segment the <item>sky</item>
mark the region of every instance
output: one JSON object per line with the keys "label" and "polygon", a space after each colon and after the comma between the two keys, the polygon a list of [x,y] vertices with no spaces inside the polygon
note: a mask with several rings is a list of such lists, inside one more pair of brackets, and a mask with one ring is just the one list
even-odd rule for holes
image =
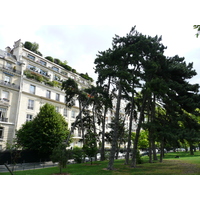
{"label": "sky", "polygon": [[13,47],[15,41],[21,39],[23,43],[24,41],[37,42],[39,45],[39,50],[43,55],[43,57],[48,56],[59,59],[62,61],[67,61],[69,66],[75,69],[80,73],[88,73],[95,81],[98,75],[94,73],[94,68],[95,66],[94,61],[99,51],[104,51],[112,46],[112,39],[115,35],[124,36],[130,31],[133,26],[136,26],[136,30],[146,35],[155,36],[155,35],[162,36],[162,42],[168,49],[164,51],[166,56],[173,56],[178,55],[185,58],[186,63],[193,62],[193,66],[199,75],[191,80],[194,83],[198,83],[200,79],[200,61],[199,57],[200,53],[200,38],[195,38],[196,30],[193,29],[193,25],[192,24],[184,26],[184,32],[182,25],[172,24],[165,25],[151,24],[136,24],[123,25],[28,25],[19,29],[16,24],[14,33],[13,30],[13,26],[5,25],[0,25],[0,49],[4,50],[8,46]]}

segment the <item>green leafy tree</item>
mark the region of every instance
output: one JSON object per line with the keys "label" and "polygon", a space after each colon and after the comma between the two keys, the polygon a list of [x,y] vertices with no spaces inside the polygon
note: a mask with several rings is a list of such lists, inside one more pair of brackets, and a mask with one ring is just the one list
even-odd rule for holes
{"label": "green leafy tree", "polygon": [[83,149],[86,155],[90,158],[91,162],[91,166],[92,164],[92,157],[95,157],[96,155],[98,150],[97,145],[97,135],[92,132],[92,131],[88,129],[87,133],[85,135],[85,142],[83,146]]}
{"label": "green leafy tree", "polygon": [[42,154],[51,155],[53,149],[59,144],[66,140],[67,137],[69,133],[68,129],[68,125],[64,118],[61,114],[57,113],[54,106],[48,103],[46,104],[40,108],[40,111],[35,118],[31,121],[27,122],[24,124],[22,126],[17,132],[17,143],[23,147],[29,149],[33,150],[37,150]]}
{"label": "green leafy tree", "polygon": [[73,146],[72,155],[72,156],[75,162],[78,163],[82,163],[83,157],[84,157],[84,153],[82,149],[82,148],[75,146],[74,148]]}
{"label": "green leafy tree", "polygon": [[62,169],[67,167],[67,163],[69,155],[69,151],[66,150],[66,144],[63,144],[61,143],[53,149],[52,154],[50,157],[52,161],[52,162],[56,163],[54,162],[58,162],[59,164],[60,174],[62,173]]}

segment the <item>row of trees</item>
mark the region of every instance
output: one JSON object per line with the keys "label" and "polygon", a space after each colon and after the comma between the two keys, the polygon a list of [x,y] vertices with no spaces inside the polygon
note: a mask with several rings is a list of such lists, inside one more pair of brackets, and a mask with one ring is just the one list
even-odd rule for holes
{"label": "row of trees", "polygon": [[[84,148],[92,157],[97,151],[97,143],[99,144],[101,155],[101,160],[105,160],[105,141],[110,141],[112,145],[109,158],[108,169],[113,171],[115,157],[118,152],[121,143],[127,144],[126,164],[130,164],[131,167],[136,167],[137,162],[137,154],[141,139],[145,135],[140,133],[142,129],[147,134],[149,151],[149,163],[157,159],[155,149],[158,146],[161,150],[160,159],[161,163],[164,155],[165,146],[178,147],[178,143],[189,143],[191,154],[193,153],[193,145],[199,142],[200,137],[199,132],[199,104],[200,100],[199,91],[199,85],[189,83],[189,80],[197,74],[192,63],[186,64],[185,60],[177,55],[173,57],[168,57],[163,54],[166,48],[161,42],[162,38],[157,36],[153,37],[144,35],[136,31],[134,26],[129,33],[123,37],[115,35],[112,42],[112,47],[104,51],[99,52],[95,60],[95,71],[98,76],[96,85],[86,89],[80,89],[75,81],[69,78],[68,80],[62,83],[62,89],[66,94],[66,106],[70,108],[73,106],[76,99],[78,99],[80,112],[75,121],[65,141],[68,144],[76,127],[81,131]],[[108,112],[112,112],[114,116],[110,125],[110,133],[106,133],[106,119]],[[124,124],[125,116],[129,116],[129,128],[125,131]],[[133,120],[137,123],[136,134],[132,134]],[[126,109],[122,108],[122,101],[127,102]],[[133,145],[131,161],[129,154],[131,151],[131,145]],[[120,115],[123,111],[126,115]]]}
{"label": "row of trees", "polygon": [[[132,141],[132,123],[134,119],[137,123],[137,127],[133,143],[132,157],[130,165],[136,168],[136,160],[141,129],[148,131],[149,153],[149,162],[157,158],[155,154],[155,144],[159,144],[161,151],[160,162],[164,154],[164,147],[167,145],[176,146],[178,142],[189,142],[192,154],[192,147],[195,142],[199,142],[199,128],[197,107],[199,109],[199,85],[189,83],[189,80],[197,74],[192,63],[186,64],[185,59],[176,55],[173,57],[168,57],[163,54],[166,48],[161,42],[162,38],[157,36],[153,37],[144,35],[136,31],[134,26],[126,36],[122,37],[115,35],[112,42],[112,47],[105,51],[99,52],[95,60],[95,71],[98,75],[97,86],[84,90],[80,90],[75,82],[70,79],[63,84],[63,89],[66,92],[67,106],[72,106],[75,98],[79,100],[79,107],[81,111],[71,131],[71,134],[76,126],[82,130],[83,142],[84,144],[84,129],[89,128],[97,137],[97,132],[99,133],[101,153],[101,160],[104,160],[104,147],[106,136],[106,117],[109,110],[112,110],[114,116],[110,132],[112,145],[109,158],[108,169],[113,171],[114,165],[114,161],[120,139],[124,132],[120,126],[124,119],[120,114],[122,110],[121,103],[124,100],[128,102],[125,110],[126,115],[128,115],[130,120],[127,138],[127,149],[126,164],[129,164],[129,154]],[[116,102],[115,108],[113,105],[114,98]],[[89,105],[93,110],[88,112]]]}

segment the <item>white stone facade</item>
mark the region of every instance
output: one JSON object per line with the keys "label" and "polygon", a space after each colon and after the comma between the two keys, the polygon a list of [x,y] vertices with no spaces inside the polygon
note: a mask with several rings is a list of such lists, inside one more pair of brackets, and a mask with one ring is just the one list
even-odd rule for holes
{"label": "white stone facade", "polygon": [[[79,112],[77,101],[75,106],[70,109],[66,108],[65,103],[65,93],[60,89],[61,80],[66,80],[70,77],[76,80],[80,88],[85,88],[90,86],[91,82],[70,71],[68,71],[62,67],[46,59],[23,47],[21,40],[18,40],[14,45],[13,49],[8,48],[4,51],[0,50],[0,150],[5,149],[6,143],[10,143],[12,142],[16,132],[27,120],[32,120],[36,116],[39,111],[40,107],[46,103],[49,103],[55,106],[58,112],[64,116],[70,128]],[[56,81],[58,86],[51,86],[49,85],[26,76],[24,72],[28,70],[31,73],[35,73],[47,78],[50,81]],[[76,130],[74,134],[75,143],[71,145],[81,146],[82,145],[78,142],[80,138],[80,133]]]}
{"label": "white stone facade", "polygon": [[[17,130],[28,120],[32,120],[36,116],[39,111],[40,107],[47,103],[54,105],[59,113],[63,115],[68,123],[70,129],[72,124],[79,112],[78,103],[76,100],[75,105],[70,109],[65,106],[65,93],[60,89],[61,80],[67,80],[69,77],[74,79],[79,84],[79,88],[88,88],[92,83],[76,74],[71,72],[56,64],[23,47],[21,40],[17,40],[14,44],[14,49],[7,47],[5,51],[0,50],[0,150],[5,149],[7,143],[12,143],[13,139]],[[51,81],[56,81],[57,85],[53,87],[48,84],[39,81],[27,76],[25,72],[35,73]],[[82,144],[79,140],[81,139],[81,132],[75,129],[74,136],[74,141],[70,146],[82,146]],[[109,125],[113,116],[113,112],[108,112],[106,120],[106,132],[110,132]],[[129,117],[126,117],[125,123],[127,130],[129,126]],[[124,109],[125,105],[122,104],[122,110],[121,115],[125,117]],[[106,142],[105,144],[105,148],[110,148],[110,143]],[[133,123],[133,131],[135,131],[136,123]]]}

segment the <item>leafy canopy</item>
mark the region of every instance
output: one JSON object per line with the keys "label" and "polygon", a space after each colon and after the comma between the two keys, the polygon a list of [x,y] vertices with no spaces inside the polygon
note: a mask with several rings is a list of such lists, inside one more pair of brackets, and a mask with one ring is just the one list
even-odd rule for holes
{"label": "leafy canopy", "polygon": [[68,123],[67,123],[62,115],[56,112],[55,107],[52,105],[47,103],[42,108],[41,106],[40,111],[35,118],[31,121],[27,122],[18,130],[17,135],[17,141],[22,147],[33,150],[38,150],[42,153],[44,153],[51,154],[52,150],[66,139],[68,134],[69,134],[68,127]]}

